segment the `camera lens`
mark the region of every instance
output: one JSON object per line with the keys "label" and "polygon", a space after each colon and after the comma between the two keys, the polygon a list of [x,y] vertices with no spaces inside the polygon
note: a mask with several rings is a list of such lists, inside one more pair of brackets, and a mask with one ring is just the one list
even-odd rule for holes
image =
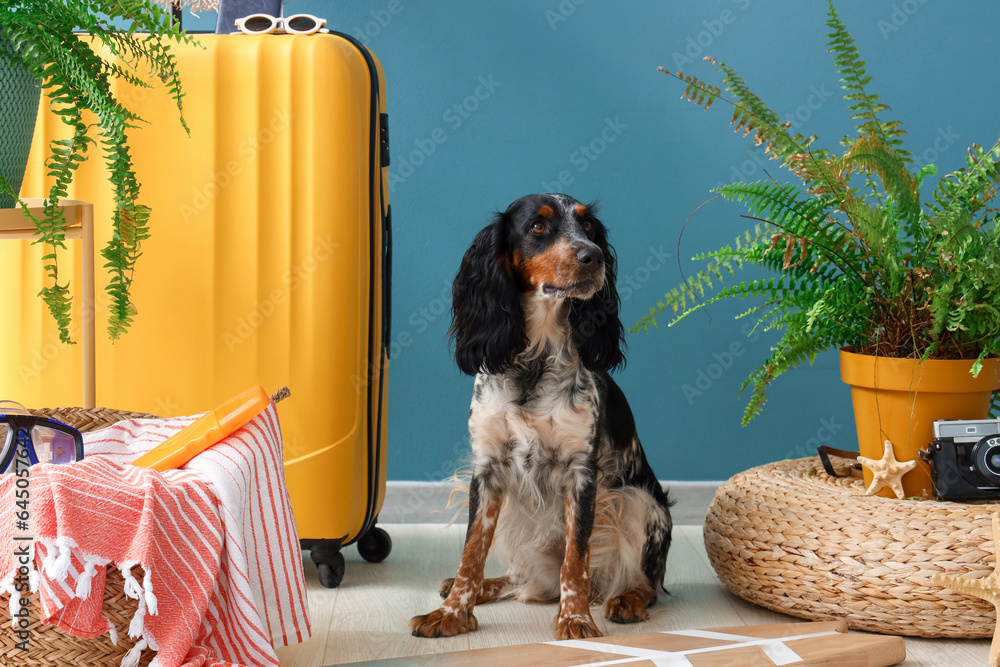
{"label": "camera lens", "polygon": [[993,485],[1000,486],[1000,437],[994,435],[983,438],[974,446],[972,458],[976,472],[986,481]]}

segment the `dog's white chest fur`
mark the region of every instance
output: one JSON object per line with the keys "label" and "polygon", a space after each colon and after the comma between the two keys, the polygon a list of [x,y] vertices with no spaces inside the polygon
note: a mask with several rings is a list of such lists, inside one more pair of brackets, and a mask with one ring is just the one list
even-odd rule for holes
{"label": "dog's white chest fur", "polygon": [[[520,496],[523,503],[540,508],[563,496],[564,492],[579,480],[594,443],[596,413],[595,386],[592,374],[575,363],[551,357],[524,369],[504,375],[481,375],[477,378],[470,418],[470,431],[476,468],[487,467],[496,475],[496,480],[510,497]],[[554,505],[561,510],[561,501]]]}

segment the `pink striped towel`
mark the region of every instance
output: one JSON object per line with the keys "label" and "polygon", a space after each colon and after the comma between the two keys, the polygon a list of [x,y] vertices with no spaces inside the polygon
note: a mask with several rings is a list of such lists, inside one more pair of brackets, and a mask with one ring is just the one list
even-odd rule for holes
{"label": "pink striped towel", "polygon": [[[231,665],[279,665],[274,648],[304,641],[310,636],[306,595],[296,527],[284,481],[280,429],[273,404],[249,424],[177,470],[160,473],[128,464],[198,417],[124,421],[103,430],[85,434],[86,460],[69,466],[38,465],[30,469],[30,530],[16,529],[15,476],[0,474],[0,546],[0,561],[0,596],[8,594],[11,611],[20,608],[15,550],[29,543],[34,558],[28,572],[33,591],[40,588],[42,620],[83,638],[117,633],[101,612],[106,567],[120,567],[125,579],[125,593],[139,602],[128,633],[141,639],[122,661],[123,667],[137,664],[143,647],[157,651],[154,667],[227,667]],[[130,571],[138,565],[145,571],[142,583]]]}

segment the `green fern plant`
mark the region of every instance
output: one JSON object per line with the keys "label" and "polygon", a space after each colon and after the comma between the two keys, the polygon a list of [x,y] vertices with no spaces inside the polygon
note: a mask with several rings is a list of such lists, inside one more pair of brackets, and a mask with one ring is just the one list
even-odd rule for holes
{"label": "green fern plant", "polygon": [[[43,259],[47,283],[40,295],[58,324],[62,342],[70,342],[70,302],[68,282],[60,282],[56,251],[65,247],[65,221],[57,201],[66,197],[76,169],[98,146],[103,153],[114,192],[113,237],[101,251],[111,278],[107,290],[110,297],[109,336],[113,341],[129,328],[135,311],[129,293],[142,242],[149,238],[150,208],[140,203],[140,187],[133,168],[126,132],[142,121],[139,115],[122,104],[113,91],[114,80],[145,88],[153,87],[145,72],[150,71],[164,83],[177,106],[180,120],[186,131],[182,111],[183,92],[169,41],[189,43],[193,41],[163,8],[145,0],[0,0],[0,35],[13,49],[0,51],[0,56],[23,66],[39,81],[52,111],[72,130],[70,138],[51,141],[46,167],[52,182],[41,217],[32,216],[22,200],[17,200],[37,226],[37,241],[46,247]],[[9,183],[0,176],[0,188],[17,198]],[[109,59],[97,54],[100,46],[112,55]]]}
{"label": "green fern plant", "polygon": [[[812,147],[817,138],[798,135],[752,92],[741,75],[727,65],[705,58],[716,65],[726,92],[691,75],[660,70],[685,84],[683,97],[708,109],[719,100],[733,107],[732,126],[757,144],[801,182],[797,186],[768,181],[730,184],[715,190],[717,196],[744,204],[754,225],[731,246],[693,258],[708,263],[662,299],[630,330],[647,332],[669,308],[672,326],[693,312],[726,298],[755,299],[755,305],[737,317],[755,318],[755,327],[782,332],[766,360],[750,374],[741,389],[753,390],[742,420],[744,425],[763,410],[767,389],[778,376],[813,359],[821,352],[849,345],[862,354],[919,359],[973,359],[972,374],[978,376],[983,358],[1000,354],[1000,209],[993,203],[1000,188],[1000,141],[988,150],[973,144],[964,167],[942,177],[928,202],[921,197],[922,182],[937,169],[931,164],[915,172],[899,121],[884,118],[889,109],[869,87],[872,80],[851,36],[830,1],[827,21],[829,44],[858,135],[842,140],[842,154]],[[716,288],[726,274],[749,265],[761,267],[776,275]],[[1000,395],[992,406],[1000,410]]]}

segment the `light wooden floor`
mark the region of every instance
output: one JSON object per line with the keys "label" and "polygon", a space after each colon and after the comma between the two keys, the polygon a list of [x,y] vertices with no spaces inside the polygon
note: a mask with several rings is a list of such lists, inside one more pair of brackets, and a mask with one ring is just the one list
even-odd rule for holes
{"label": "light wooden floor", "polygon": [[[549,624],[555,615],[556,605],[526,605],[510,600],[476,607],[479,631],[455,638],[419,639],[411,636],[406,624],[412,615],[429,612],[441,603],[436,591],[441,579],[456,574],[465,528],[459,525],[427,524],[385,524],[394,544],[390,557],[380,565],[363,562],[353,546],[345,549],[347,571],[340,589],[322,589],[311,561],[304,553],[313,637],[309,641],[277,651],[283,667],[314,667],[360,661],[553,640]],[[651,621],[626,627],[608,622],[595,610],[595,620],[606,635],[784,622],[794,619],[751,605],[729,593],[717,580],[702,545],[701,526],[676,527],[667,566],[666,587],[672,592],[651,609]],[[989,640],[907,639],[905,667],[968,667],[987,664]],[[496,562],[488,573],[500,574]]]}

